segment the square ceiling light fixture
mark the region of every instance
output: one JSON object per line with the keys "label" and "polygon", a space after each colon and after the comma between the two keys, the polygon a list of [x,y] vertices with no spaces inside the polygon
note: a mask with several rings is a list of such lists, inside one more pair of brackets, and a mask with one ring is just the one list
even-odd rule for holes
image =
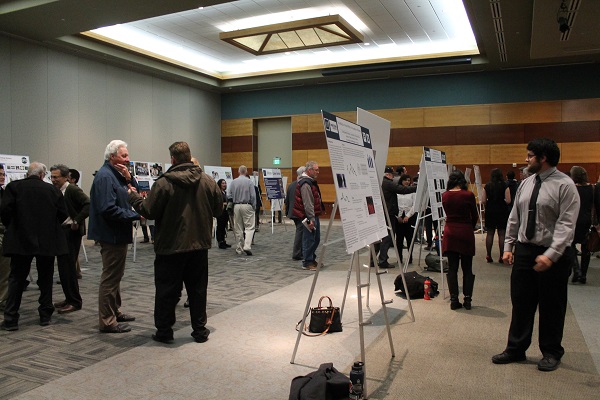
{"label": "square ceiling light fixture", "polygon": [[313,18],[239,30],[220,33],[220,39],[255,55],[259,55],[276,53],[347,44],[362,43],[364,39],[361,34],[339,15]]}

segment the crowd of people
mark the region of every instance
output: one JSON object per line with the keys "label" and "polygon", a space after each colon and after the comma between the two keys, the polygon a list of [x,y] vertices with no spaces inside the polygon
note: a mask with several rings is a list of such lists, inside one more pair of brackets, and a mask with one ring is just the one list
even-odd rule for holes
{"label": "crowd of people", "polygon": [[[61,314],[79,311],[83,305],[78,283],[81,274],[78,265],[78,256],[88,217],[87,237],[101,245],[102,271],[98,291],[98,330],[103,333],[127,333],[135,317],[124,312],[121,302],[120,283],[125,271],[128,246],[133,240],[133,222],[143,219],[154,221],[153,238],[155,254],[154,268],[156,292],[154,315],[156,330],[153,340],[172,343],[175,309],[185,285],[188,296],[193,339],[200,343],[208,339],[207,319],[208,251],[212,243],[214,217],[216,221],[216,237],[220,250],[234,246],[237,254],[251,257],[260,199],[260,192],[243,164],[238,169],[238,177],[228,186],[224,179],[216,180],[204,173],[185,142],[175,142],[168,149],[172,166],[156,180],[150,191],[142,194],[128,167],[130,163],[127,143],[114,139],[105,149],[103,166],[95,172],[89,196],[77,186],[80,173],[61,164],[50,167],[51,186],[44,181],[48,169],[41,162],[31,162],[25,178],[5,185],[6,172],[0,163],[0,304],[5,315],[0,328],[9,331],[19,330],[19,310],[32,262],[35,257],[40,292],[38,312],[40,326],[48,325],[55,310]],[[521,180],[517,181],[514,172],[508,170],[505,180],[500,168],[494,168],[478,200],[485,208],[486,261],[492,264],[494,236],[497,232],[499,263],[512,266],[510,291],[512,314],[505,351],[492,357],[492,363],[501,364],[522,361],[531,343],[536,309],[539,313],[539,346],[543,356],[536,367],[544,372],[557,369],[564,352],[561,345],[567,301],[567,287],[570,275],[572,283],[585,284],[591,256],[587,244],[591,225],[598,225],[597,216],[600,211],[600,185],[589,184],[587,170],[574,165],[567,174],[559,171],[560,148],[553,140],[541,138],[527,143],[527,168],[521,170]],[[433,235],[443,234],[441,254],[449,259],[447,277],[451,309],[471,309],[475,277],[472,266],[475,253],[474,231],[479,220],[476,197],[469,189],[464,174],[457,170],[450,173],[442,201],[446,217],[443,233],[424,219],[427,250],[434,248]],[[296,179],[286,188],[285,215],[295,223],[291,259],[302,260],[302,269],[313,271],[318,267],[317,250],[320,243],[320,218],[325,209],[318,181],[319,165],[313,160],[296,169]],[[404,264],[403,249],[408,246],[408,264],[412,263],[411,240],[421,241],[424,235],[413,231],[421,225],[416,221],[415,197],[417,176],[412,179],[403,165],[395,170],[388,166],[385,170],[381,186],[390,233],[374,246],[378,268],[393,268],[388,253],[395,243],[399,261]],[[52,304],[52,290],[55,259],[65,300]],[[233,226],[235,244],[226,242],[228,223]],[[462,271],[462,303],[459,296],[459,266]]]}

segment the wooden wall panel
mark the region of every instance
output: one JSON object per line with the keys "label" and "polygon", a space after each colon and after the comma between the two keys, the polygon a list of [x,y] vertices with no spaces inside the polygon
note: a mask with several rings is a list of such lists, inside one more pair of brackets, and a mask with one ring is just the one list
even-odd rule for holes
{"label": "wooden wall panel", "polygon": [[424,126],[428,127],[447,126],[487,125],[490,123],[490,105],[478,105],[470,106],[433,107],[424,109]]}
{"label": "wooden wall panel", "polygon": [[308,160],[308,151],[306,150],[292,150],[292,164],[297,167],[296,168],[300,166],[305,165]]}
{"label": "wooden wall panel", "polygon": [[456,143],[461,144],[490,144],[513,143],[521,143],[524,139],[524,124],[504,124],[502,125],[465,126],[456,127]]}
{"label": "wooden wall panel", "polygon": [[308,126],[307,131],[310,132],[324,132],[324,128],[323,121],[321,114],[309,114],[307,117],[307,122]]}
{"label": "wooden wall panel", "polygon": [[496,145],[490,146],[490,158],[489,163],[493,165],[503,164],[507,164],[511,165],[513,163],[521,164],[525,165],[525,160],[527,155],[526,144],[520,143],[516,144],[508,144]]}
{"label": "wooden wall panel", "polygon": [[370,111],[372,113],[390,121],[392,129],[397,128],[403,128],[424,127],[424,112],[423,108],[412,108],[410,109],[401,109],[379,110]]}
{"label": "wooden wall panel", "polygon": [[391,132],[390,146],[425,146],[430,147],[442,145],[451,145],[456,144],[456,127],[428,127],[426,128],[414,128],[392,129]]}
{"label": "wooden wall panel", "polygon": [[569,121],[596,121],[600,120],[600,99],[579,99],[577,100],[567,100],[562,102],[562,121],[568,122]]}
{"label": "wooden wall panel", "polygon": [[527,123],[556,122],[561,122],[561,102],[539,102],[523,103],[495,104],[491,105],[490,124],[504,124]]}
{"label": "wooden wall panel", "polygon": [[560,163],[584,163],[592,161],[596,161],[599,159],[600,151],[600,142],[580,142],[576,143],[561,143],[561,152]]}
{"label": "wooden wall panel", "polygon": [[230,136],[228,137],[222,137],[221,142],[221,149],[222,153],[239,152],[245,152],[252,151],[253,147],[253,141],[252,136]]}
{"label": "wooden wall panel", "polygon": [[296,150],[305,149],[327,149],[327,144],[326,137],[324,131],[320,132],[314,132],[296,133],[292,134],[292,149]]}
{"label": "wooden wall panel", "polygon": [[236,119],[232,120],[223,120],[221,124],[221,137],[235,136],[239,136],[252,135],[253,131],[253,119]]}
{"label": "wooden wall panel", "polygon": [[237,176],[237,170],[240,165],[245,165],[249,168],[252,168],[253,156],[253,152],[232,152],[230,153],[223,153],[221,157],[221,165],[231,167],[234,172],[234,176]]}
{"label": "wooden wall panel", "polygon": [[390,147],[388,151],[388,158],[386,164],[391,166],[406,165],[419,165],[423,151],[423,147],[414,146],[412,147]]}
{"label": "wooden wall panel", "polygon": [[447,156],[447,163],[458,164],[490,164],[490,145],[465,145],[463,146],[459,145],[450,147]]}
{"label": "wooden wall panel", "polygon": [[332,203],[334,203],[336,198],[335,185],[331,183],[322,183],[320,177],[319,178],[319,187],[321,191],[322,199],[323,202]]}
{"label": "wooden wall panel", "polygon": [[291,120],[292,126],[292,133],[301,133],[308,132],[308,116],[306,115],[299,115],[297,116],[292,116]]}
{"label": "wooden wall panel", "polygon": [[330,167],[330,160],[329,153],[327,149],[307,149],[307,155],[308,159],[305,161],[315,161],[318,163],[319,167],[323,166]]}
{"label": "wooden wall panel", "polygon": [[524,142],[526,143],[535,138],[546,137],[550,138],[558,142],[587,142],[600,140],[600,122],[596,121],[588,121],[584,122],[540,123],[524,124],[525,130]]}

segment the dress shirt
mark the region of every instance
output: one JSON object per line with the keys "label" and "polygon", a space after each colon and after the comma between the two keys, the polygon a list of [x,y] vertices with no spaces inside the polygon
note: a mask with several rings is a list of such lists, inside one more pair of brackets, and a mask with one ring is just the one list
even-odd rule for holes
{"label": "dress shirt", "polygon": [[256,194],[253,182],[247,177],[242,175],[232,181],[231,185],[228,188],[228,198],[232,200],[234,204],[251,204],[254,208],[256,205]]}
{"label": "dress shirt", "polygon": [[554,166],[545,171],[538,173],[542,182],[538,196],[536,210],[537,214],[535,234],[531,239],[527,239],[526,232],[529,203],[535,183],[536,174],[529,177],[522,182],[518,189],[515,197],[514,206],[510,214],[507,226],[504,251],[513,252],[516,242],[532,244],[548,248],[543,254],[554,262],[558,261],[567,247],[571,246],[574,236],[575,228],[580,206],[580,200],[574,182],[566,175],[559,171]]}
{"label": "dress shirt", "polygon": [[397,194],[398,209],[398,213],[397,217],[401,217],[404,211],[405,217],[410,218],[415,213],[414,206],[415,198],[417,193],[412,193],[408,194]]}
{"label": "dress shirt", "polygon": [[[67,180],[60,189],[60,190],[62,193],[64,197],[65,193],[67,186],[70,184]],[[74,223],[70,216],[66,219],[66,220],[62,222],[62,225],[70,225]]]}

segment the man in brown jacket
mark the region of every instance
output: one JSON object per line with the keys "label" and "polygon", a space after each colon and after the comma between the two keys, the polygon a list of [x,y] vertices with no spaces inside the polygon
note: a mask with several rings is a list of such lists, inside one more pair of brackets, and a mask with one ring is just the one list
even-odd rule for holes
{"label": "man in brown jacket", "polygon": [[129,192],[129,201],[136,211],[147,218],[155,220],[155,282],[156,290],[154,315],[157,332],[151,337],[156,341],[170,344],[173,340],[173,326],[176,320],[175,308],[180,299],[183,283],[188,293],[192,328],[192,336],[196,342],[201,343],[206,341],[210,332],[205,326],[207,321],[206,305],[207,301],[208,267],[208,251],[212,243],[212,219],[222,213],[223,205],[221,192],[213,178],[204,173],[201,168],[192,163],[190,148],[186,142],[175,142],[169,148],[172,167],[156,180],[145,200],[131,188]]}

